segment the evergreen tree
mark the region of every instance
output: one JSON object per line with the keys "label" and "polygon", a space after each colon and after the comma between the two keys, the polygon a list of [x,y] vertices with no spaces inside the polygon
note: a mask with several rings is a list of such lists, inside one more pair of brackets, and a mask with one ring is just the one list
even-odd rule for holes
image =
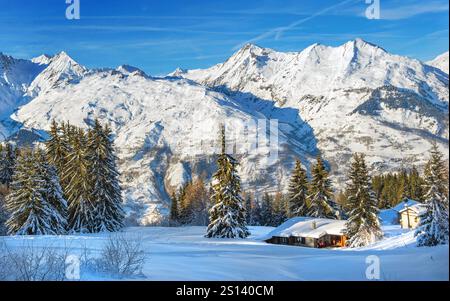
{"label": "evergreen tree", "polygon": [[187,224],[189,221],[189,212],[190,210],[189,205],[187,199],[187,192],[186,194],[187,189],[190,184],[189,182],[183,185],[179,188],[178,199],[177,204],[178,202],[178,214],[179,222],[183,224]]}
{"label": "evergreen tree", "polygon": [[236,170],[239,163],[231,156],[226,154],[225,135],[225,129],[223,125],[221,128],[222,152],[217,160],[218,170],[214,175],[214,179],[212,200],[214,204],[210,211],[210,223],[208,227],[206,237],[231,238],[244,238],[250,235],[246,226],[245,213],[245,205],[240,195],[240,179]]}
{"label": "evergreen tree", "polygon": [[306,172],[303,168],[301,164],[300,160],[297,160],[290,182],[289,187],[289,192],[288,196],[289,200],[289,214],[291,217],[298,216],[306,216],[308,208],[307,204],[308,186],[308,181]]}
{"label": "evergreen tree", "polygon": [[376,196],[372,188],[371,181],[365,161],[364,156],[356,154],[354,155],[349,175],[349,181],[347,190],[348,206],[350,209],[349,218],[346,224],[346,235],[349,239],[347,243],[350,247],[359,247],[368,245],[380,239],[383,235],[380,226]]}
{"label": "evergreen tree", "polygon": [[87,173],[90,185],[90,193],[89,198],[90,202],[95,208],[95,223],[94,232],[102,232],[106,231],[111,232],[117,231],[123,227],[123,222],[125,214],[122,208],[122,197],[119,182],[119,174],[116,163],[117,159],[115,154],[111,137],[111,130],[106,126],[103,128],[98,120],[95,120],[94,126],[88,133],[86,158],[89,163]]}
{"label": "evergreen tree", "polygon": [[417,237],[417,246],[433,246],[441,244],[447,244],[449,236],[449,213],[448,190],[448,182],[447,173],[442,153],[438,149],[436,144],[434,144],[431,150],[431,157],[425,169],[425,189],[427,192],[425,196],[425,202],[426,210],[424,214],[420,216],[420,222],[415,234]]}
{"label": "evergreen tree", "polygon": [[288,214],[288,209],[289,207],[285,197],[281,192],[277,192],[274,199],[273,204],[273,213],[272,220],[271,222],[272,226],[276,227],[285,222],[287,218]]}
{"label": "evergreen tree", "polygon": [[87,160],[86,149],[86,139],[84,131],[80,129],[76,130],[76,135],[74,129],[71,129],[68,140],[71,146],[71,151],[67,154],[66,163],[64,169],[62,181],[68,184],[65,192],[68,203],[68,230],[71,232],[91,233],[96,232],[98,223],[95,221],[97,214],[96,207],[91,198],[92,184],[89,174],[89,166],[91,163]]}
{"label": "evergreen tree", "polygon": [[333,196],[333,192],[331,190],[331,182],[330,180],[322,159],[320,155],[317,158],[317,162],[311,169],[312,176],[312,180],[310,186],[308,197],[308,203],[309,205],[308,216],[315,217],[337,219],[336,210],[332,207],[334,207],[332,200]]}
{"label": "evergreen tree", "polygon": [[265,192],[263,197],[262,200],[261,208],[261,212],[260,219],[261,217],[260,224],[263,226],[272,226],[273,224],[273,202],[272,197],[268,194],[270,193]]}
{"label": "evergreen tree", "polygon": [[[66,159],[70,150],[70,148],[65,137],[66,133],[65,128],[61,130],[58,124],[54,119],[51,124],[50,135],[50,139],[46,143],[46,153],[48,162],[56,168],[58,175],[61,180],[64,169],[66,163]],[[61,182],[61,186],[65,187],[65,185]],[[63,135],[60,134],[63,133]]]}
{"label": "evergreen tree", "polygon": [[177,196],[175,192],[173,192],[171,198],[170,218],[170,221],[175,224],[179,222],[178,202],[178,200]]}
{"label": "evergreen tree", "polygon": [[245,198],[246,216],[246,221],[247,225],[253,225],[252,220],[253,202],[251,194],[246,194]]}
{"label": "evergreen tree", "polygon": [[8,188],[12,180],[14,171],[14,167],[16,159],[15,151],[13,147],[10,143],[6,143],[5,147],[3,147],[0,151],[0,184],[6,185]]}
{"label": "evergreen tree", "polygon": [[2,188],[0,191],[0,236],[6,235],[7,233],[6,222],[8,218],[8,217],[5,205],[5,198],[6,192],[5,194]]}
{"label": "evergreen tree", "polygon": [[67,223],[67,203],[62,190],[57,172],[56,167],[48,163],[45,152],[41,150],[36,150],[34,159],[36,164],[37,162],[38,174],[42,177],[43,183],[43,197],[49,204],[53,210],[50,221],[51,226],[55,233],[62,234],[66,233]]}
{"label": "evergreen tree", "polygon": [[258,198],[254,197],[252,200],[252,206],[250,217],[250,221],[249,225],[259,226],[262,225],[261,210],[261,206],[259,201]]}
{"label": "evergreen tree", "polygon": [[409,198],[415,200],[422,202],[424,201],[424,194],[423,190],[424,182],[415,166],[413,166],[410,172],[408,177],[409,183],[409,190],[410,188],[409,194]]}
{"label": "evergreen tree", "polygon": [[10,212],[10,216],[6,223],[9,234],[22,235],[54,235],[64,233],[65,220],[64,211],[65,202],[60,197],[57,182],[57,178],[50,179],[53,175],[40,153],[34,154],[30,151],[22,152],[18,160],[16,169],[11,187],[11,193],[7,196],[6,203],[6,209]]}

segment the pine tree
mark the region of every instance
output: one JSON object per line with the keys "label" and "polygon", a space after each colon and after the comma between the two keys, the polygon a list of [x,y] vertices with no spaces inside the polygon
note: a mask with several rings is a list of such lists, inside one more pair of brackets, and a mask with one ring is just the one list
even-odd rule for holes
{"label": "pine tree", "polygon": [[70,138],[67,138],[71,146],[71,151],[67,154],[66,163],[64,169],[62,181],[67,183],[65,194],[68,202],[68,228],[69,232],[94,233],[97,229],[97,223],[95,219],[97,215],[96,208],[91,199],[92,183],[88,173],[90,163],[87,159],[86,150],[86,139],[84,131],[80,129],[77,130],[71,129],[69,134]]}
{"label": "pine tree", "polygon": [[261,206],[259,201],[258,198],[255,197],[252,201],[252,206],[250,217],[250,221],[249,225],[260,226],[262,225],[261,218]]}
{"label": "pine tree", "polygon": [[272,226],[276,227],[285,222],[287,218],[288,214],[288,208],[285,196],[280,192],[277,192],[274,199],[272,208],[273,206]]}
{"label": "pine tree", "polygon": [[38,172],[41,176],[43,180],[43,197],[53,209],[50,221],[51,226],[55,233],[62,234],[66,233],[67,223],[67,203],[62,190],[56,168],[56,167],[48,163],[45,152],[41,150],[37,150],[35,154],[35,161],[38,165]]}
{"label": "pine tree", "polygon": [[410,192],[409,193],[409,197],[414,200],[416,200],[422,202],[424,201],[424,195],[423,188],[424,182],[415,166],[413,166],[411,171],[410,172],[408,177],[409,183]]}
{"label": "pine tree", "polygon": [[178,197],[177,204],[178,202],[178,214],[179,222],[183,224],[187,224],[189,221],[189,212],[190,210],[189,205],[187,200],[187,196],[186,192],[188,187],[190,184],[189,182],[184,184],[179,188]]}
{"label": "pine tree", "polygon": [[307,212],[308,208],[307,203],[308,185],[308,181],[306,171],[302,167],[300,160],[297,160],[290,182],[289,187],[289,192],[288,196],[289,200],[289,214],[291,217],[298,216],[305,216]]}
{"label": "pine tree", "polygon": [[178,202],[178,198],[175,192],[173,192],[171,198],[170,217],[170,221],[173,223],[177,224],[179,221]]}
{"label": "pine tree", "polygon": [[8,217],[5,205],[5,195],[7,194],[2,191],[4,190],[0,190],[0,236],[6,235],[7,233],[6,222],[8,218]]}
{"label": "pine tree", "polygon": [[272,226],[273,224],[273,200],[269,193],[265,192],[263,198],[262,197],[261,212],[261,219],[260,224],[263,226]]}
{"label": "pine tree", "polygon": [[6,185],[8,188],[12,180],[14,171],[14,167],[16,159],[15,151],[13,147],[10,143],[7,143],[5,147],[2,147],[1,151],[0,152],[0,184]]}
{"label": "pine tree", "polygon": [[[60,129],[58,124],[54,119],[51,124],[50,135],[50,139],[46,143],[46,153],[48,162],[56,168],[58,175],[61,180],[62,177],[62,173],[66,164],[66,159],[70,150],[70,148],[65,137],[65,129]],[[64,187],[66,183],[61,183],[61,186]],[[60,134],[63,133],[63,135]]]}
{"label": "pine tree", "polygon": [[95,208],[95,221],[94,232],[115,232],[122,228],[125,214],[122,208],[122,197],[119,182],[119,174],[116,163],[117,159],[115,154],[111,137],[111,130],[106,126],[103,128],[98,120],[95,120],[94,127],[88,132],[86,156],[88,163],[87,177],[89,178],[90,186],[90,192],[89,196],[90,202]]}
{"label": "pine tree", "polygon": [[425,196],[425,205],[426,209],[425,213],[420,216],[420,222],[415,234],[417,237],[417,246],[433,246],[441,244],[447,244],[449,236],[449,212],[448,189],[448,179],[442,153],[440,153],[436,144],[434,144],[431,150],[431,157],[425,169],[425,189],[427,192]]}
{"label": "pine tree", "polygon": [[253,201],[251,194],[246,194],[245,197],[246,218],[246,221],[247,225],[253,225],[252,222]]}
{"label": "pine tree", "polygon": [[307,200],[309,205],[308,216],[315,217],[337,219],[336,212],[334,205],[332,201],[333,195],[331,188],[331,182],[330,180],[322,159],[320,155],[317,158],[317,162],[311,169],[312,179]]}
{"label": "pine tree", "polygon": [[371,181],[365,161],[364,155],[354,154],[349,175],[349,181],[347,189],[348,205],[350,209],[349,218],[346,224],[346,235],[349,239],[347,243],[349,247],[359,247],[368,245],[380,239],[383,235],[380,226],[376,196],[372,188]]}
{"label": "pine tree", "polygon": [[6,209],[10,212],[10,216],[6,224],[8,228],[8,233],[18,235],[55,235],[64,233],[65,220],[64,212],[64,200],[59,198],[58,191],[58,186],[55,179],[50,179],[52,176],[51,170],[42,159],[44,154],[28,152],[22,152],[18,160],[16,170],[11,187],[11,193],[7,196],[6,203]]}
{"label": "pine tree", "polygon": [[212,201],[214,204],[210,211],[210,223],[208,227],[206,237],[229,238],[244,238],[250,235],[246,226],[245,213],[245,206],[240,194],[240,179],[236,171],[238,163],[235,159],[226,153],[225,136],[225,129],[223,125],[221,128],[222,152],[217,160],[218,169],[213,178],[214,178]]}

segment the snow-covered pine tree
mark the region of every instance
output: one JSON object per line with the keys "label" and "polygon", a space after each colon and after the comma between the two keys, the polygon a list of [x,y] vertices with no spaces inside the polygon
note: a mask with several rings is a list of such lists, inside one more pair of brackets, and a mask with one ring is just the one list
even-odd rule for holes
{"label": "snow-covered pine tree", "polygon": [[64,167],[62,182],[67,183],[65,194],[68,202],[68,231],[72,233],[94,233],[98,225],[95,220],[97,214],[96,207],[91,200],[92,183],[88,171],[88,167],[90,163],[87,159],[85,147],[87,143],[84,131],[82,129],[78,129],[76,134],[74,129],[70,129],[69,140],[71,147],[71,151],[67,154],[66,163]]}
{"label": "snow-covered pine tree", "polygon": [[12,180],[14,171],[14,167],[16,159],[15,151],[13,146],[9,143],[6,143],[6,144],[2,149],[0,152],[0,184],[6,185],[8,188]]}
{"label": "snow-covered pine tree", "polygon": [[221,132],[222,151],[217,161],[218,169],[214,176],[212,201],[214,205],[210,210],[210,223],[208,227],[206,237],[211,238],[244,238],[251,235],[246,226],[245,211],[245,205],[240,195],[240,178],[237,173],[238,162],[231,156],[226,153],[226,145],[225,128],[222,124]]}
{"label": "snow-covered pine tree", "polygon": [[435,143],[430,152],[431,157],[425,169],[425,202],[426,210],[423,215],[420,216],[420,222],[415,234],[417,238],[417,246],[433,246],[441,244],[447,244],[449,240],[449,215],[448,184],[448,176],[442,153],[438,149],[437,145]]}
{"label": "snow-covered pine tree", "polygon": [[64,197],[56,167],[49,163],[48,164],[46,153],[41,149],[35,151],[35,161],[37,164],[38,172],[43,180],[43,196],[52,208],[52,214],[50,217],[50,223],[54,232],[58,234],[65,234],[67,227],[67,202]]}
{"label": "snow-covered pine tree", "polygon": [[306,171],[303,167],[300,160],[296,160],[296,164],[292,174],[289,186],[289,192],[288,196],[289,202],[289,213],[290,217],[301,216],[306,216],[308,209],[307,203],[308,187],[308,181]]}
{"label": "snow-covered pine tree", "polygon": [[346,226],[346,235],[348,238],[347,245],[350,247],[360,247],[369,245],[380,239],[383,235],[380,226],[378,214],[377,200],[374,192],[372,188],[372,182],[365,161],[364,154],[354,154],[349,174],[349,180],[347,190],[347,205],[349,209],[349,217]]}
{"label": "snow-covered pine tree", "polygon": [[70,150],[70,148],[64,136],[61,135],[62,130],[60,128],[57,122],[53,119],[51,126],[49,134],[50,134],[50,139],[46,143],[46,152],[48,163],[55,167],[57,171],[60,178],[62,177],[62,173],[67,162],[66,161],[67,156]]}
{"label": "snow-covered pine tree", "polygon": [[51,185],[46,182],[45,168],[37,155],[30,151],[22,151],[17,163],[16,171],[14,175],[10,193],[6,199],[6,208],[10,214],[6,224],[8,228],[8,233],[16,235],[55,235],[64,233],[64,217],[60,216],[58,209],[47,199]]}
{"label": "snow-covered pine tree", "polygon": [[308,211],[307,215],[313,217],[336,219],[337,215],[332,199],[333,199],[333,193],[331,189],[331,182],[323,161],[320,155],[317,158],[317,163],[311,168],[312,178],[308,195],[307,201],[309,205]]}
{"label": "snow-covered pine tree", "polygon": [[95,208],[95,224],[94,232],[114,232],[119,230],[123,227],[123,223],[125,216],[122,206],[122,200],[121,189],[119,183],[119,174],[116,163],[117,159],[114,151],[110,128],[106,126],[103,128],[99,121],[95,120],[93,128],[88,132],[87,145],[88,176],[91,187],[90,196],[90,200]]}

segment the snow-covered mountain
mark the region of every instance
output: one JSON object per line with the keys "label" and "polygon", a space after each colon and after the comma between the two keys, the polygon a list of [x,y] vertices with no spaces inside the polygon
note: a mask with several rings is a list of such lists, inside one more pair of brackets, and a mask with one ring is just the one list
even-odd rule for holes
{"label": "snow-covered mountain", "polygon": [[373,166],[380,171],[398,168],[411,163],[422,165],[432,140],[438,140],[448,157],[448,106],[449,92],[447,75],[417,60],[391,54],[378,46],[356,39],[338,47],[331,47],[315,44],[300,52],[284,53],[251,45],[247,45],[223,63],[208,69],[184,71],[179,69],[175,75],[190,79],[232,95],[237,91],[254,98],[274,101],[278,107],[298,109],[301,117],[313,128],[320,149],[331,164],[337,181],[342,183],[344,179],[341,171],[345,169],[352,152],[364,152]]}
{"label": "snow-covered mountain", "polygon": [[435,59],[426,63],[429,65],[435,67],[443,71],[448,74],[449,74],[449,53],[448,51],[444,53],[435,58]]}
{"label": "snow-covered mountain", "polygon": [[88,70],[63,53],[52,58],[47,66],[24,91],[24,97],[32,99],[11,116],[11,121],[37,134],[49,129],[51,120],[68,121],[75,125],[86,127],[97,117],[111,125],[116,137],[115,142],[118,149],[125,197],[129,214],[141,224],[148,224],[157,221],[160,212],[167,212],[169,198],[167,191],[200,174],[211,176],[214,171],[219,122],[224,122],[231,127],[245,126],[249,124],[257,124],[259,119],[267,119],[278,115],[280,130],[277,138],[280,144],[279,160],[265,164],[267,154],[259,152],[246,154],[245,150],[237,154],[241,161],[241,174],[245,188],[276,191],[279,182],[286,186],[289,172],[296,157],[300,157],[306,162],[312,159],[317,152],[316,143],[312,130],[307,123],[301,120],[297,110],[286,108],[276,108],[272,102],[258,102],[258,109],[229,96],[188,80],[179,78],[151,78],[137,68],[124,65],[116,69]]}
{"label": "snow-covered mountain", "polygon": [[[13,59],[2,55],[0,62],[0,106],[4,113],[0,119],[0,137],[18,137],[20,130],[27,129],[26,133],[45,136],[44,130],[48,130],[52,119],[69,121],[73,124],[86,127],[97,117],[111,124],[116,138],[125,197],[130,218],[141,224],[148,224],[156,221],[161,213],[167,212],[169,198],[166,191],[200,174],[210,177],[214,169],[214,154],[219,123],[224,122],[231,128],[242,128],[263,119],[278,120],[279,133],[277,137],[280,146],[276,160],[268,160],[268,147],[260,147],[258,152],[248,152],[249,143],[246,139],[236,146],[244,189],[262,192],[286,188],[294,159],[300,157],[306,165],[321,151],[332,169],[336,188],[342,187],[349,157],[356,151],[364,152],[375,170],[383,172],[400,168],[404,164],[424,165],[431,142],[436,140],[448,158],[448,75],[419,61],[390,54],[381,48],[361,40],[355,40],[335,48],[315,44],[298,53],[282,53],[252,45],[245,46],[224,63],[205,70],[178,70],[164,78],[149,77],[139,68],[123,65],[115,69],[90,70],[79,64],[63,52],[55,56],[44,55],[30,61]],[[249,127],[247,131],[251,136],[256,129]]]}

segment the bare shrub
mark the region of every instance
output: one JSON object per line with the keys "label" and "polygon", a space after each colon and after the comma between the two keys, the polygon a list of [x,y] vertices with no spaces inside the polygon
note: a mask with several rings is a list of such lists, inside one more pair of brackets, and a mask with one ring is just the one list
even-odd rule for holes
{"label": "bare shrub", "polygon": [[142,238],[138,236],[127,236],[122,233],[118,233],[116,234],[111,234],[101,252],[100,258],[97,259],[97,266],[99,271],[121,277],[129,276],[137,276],[142,274],[142,269],[146,260],[146,255],[143,249]]}
{"label": "bare shrub", "polygon": [[63,281],[65,278],[65,258],[66,260],[68,250],[65,247],[63,250],[52,248],[51,246],[41,247],[36,247],[31,243],[16,250],[12,250],[6,247],[5,243],[0,243],[0,279],[14,281]]}

